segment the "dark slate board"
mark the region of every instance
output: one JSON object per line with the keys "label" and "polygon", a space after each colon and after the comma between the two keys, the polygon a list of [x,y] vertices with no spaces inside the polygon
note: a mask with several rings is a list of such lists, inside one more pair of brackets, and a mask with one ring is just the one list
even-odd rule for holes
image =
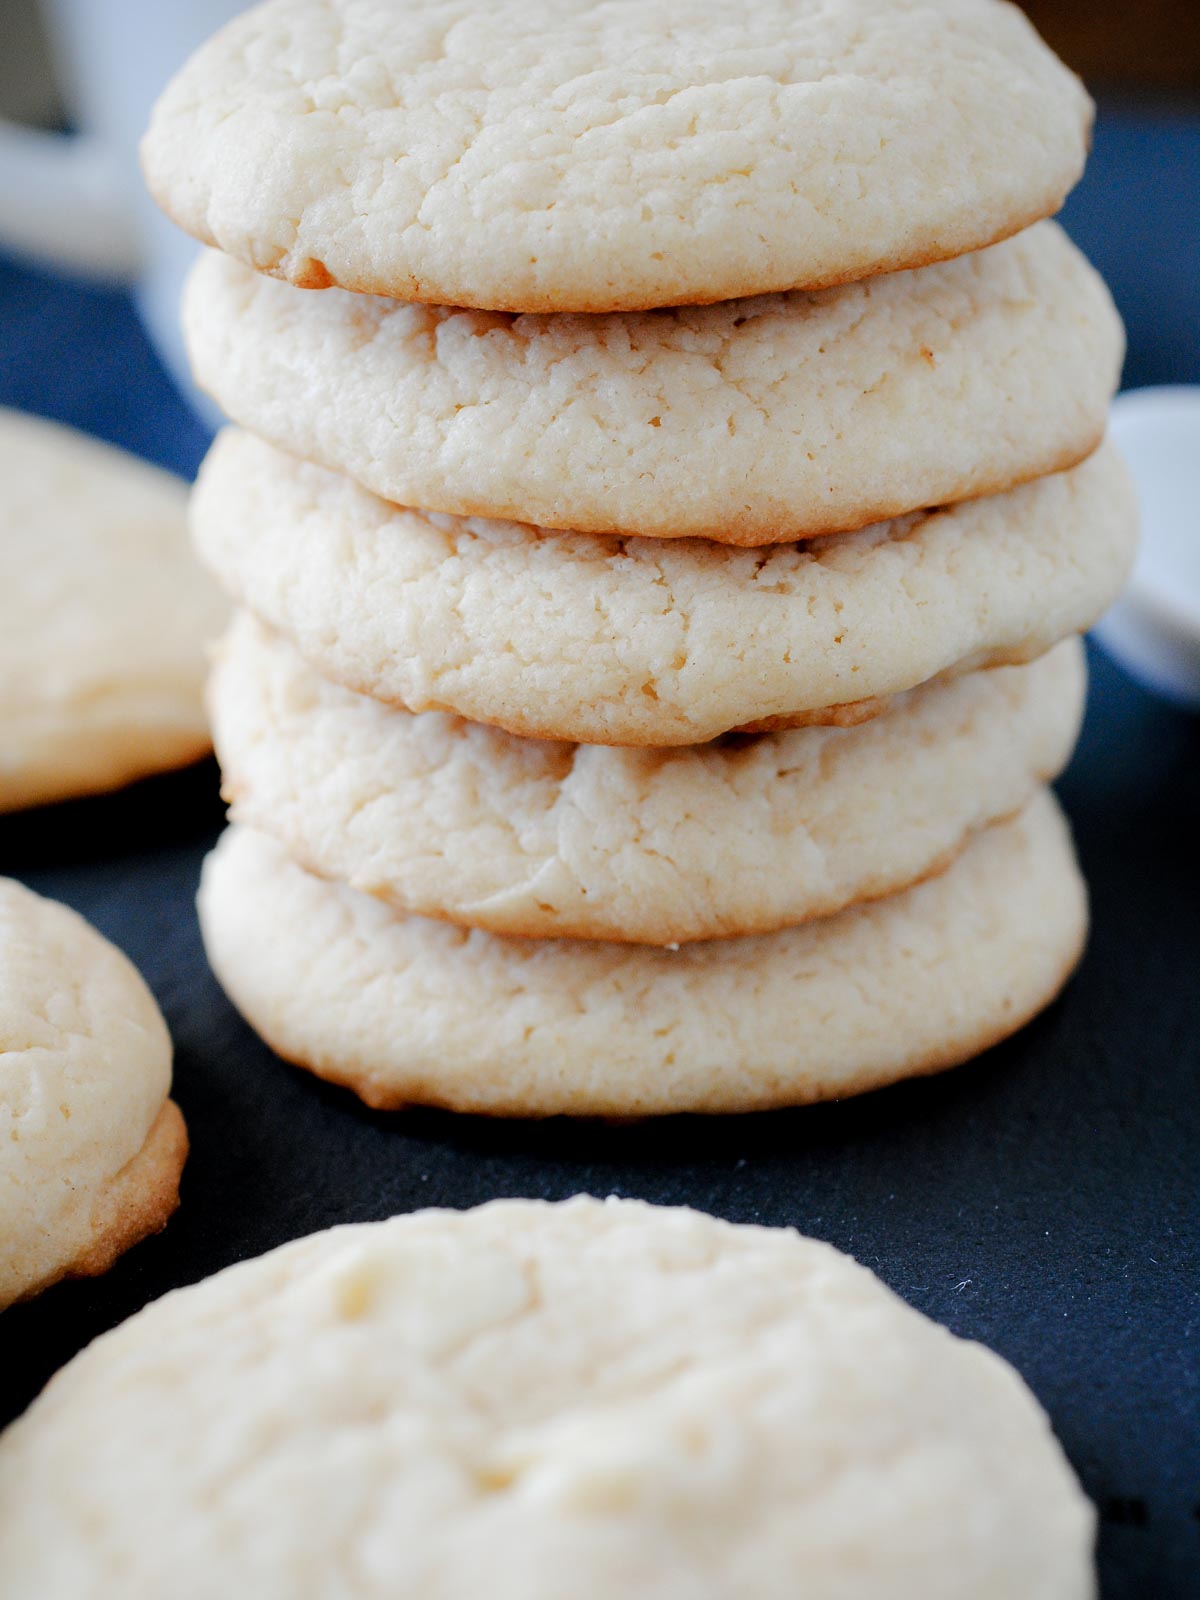
{"label": "dark slate board", "polygon": [[[205,966],[191,900],[201,858],[221,825],[213,766],[147,783],[123,795],[0,820],[0,870],[75,906],[131,954],[157,992],[177,1044],[177,1093],[194,1138],[180,1212],[164,1234],[128,1255],[105,1280],[64,1286],[0,1318],[0,1422],[12,1417],[83,1343],[164,1291],[321,1226],[435,1204],[463,1207],[499,1195],[565,1196],[581,1190],[692,1204],[732,1219],[795,1225],[858,1256],[922,1311],[1006,1355],[1034,1387],[1103,1516],[1100,1553],[1105,1600],[1182,1599],[1200,1589],[1200,1252],[1196,1239],[1200,1103],[1200,883],[1193,840],[1200,817],[1200,722],[1147,696],[1096,656],[1085,739],[1061,788],[1093,892],[1095,931],[1084,967],[1061,1001],[1021,1036],[960,1071],[841,1105],[739,1119],[674,1119],[624,1128],[561,1124],[500,1124],[426,1113],[387,1118],[277,1062],[234,1015]],[[1132,117],[1102,126],[1092,178],[1071,205],[1075,229],[1118,287],[1132,333],[1131,372],[1138,382],[1200,377],[1200,274],[1195,273],[1200,122]],[[188,472],[205,443],[148,353],[125,297],[88,290],[0,265],[0,400],[61,416]],[[1162,195],[1169,181],[1181,191],[1174,223]]]}

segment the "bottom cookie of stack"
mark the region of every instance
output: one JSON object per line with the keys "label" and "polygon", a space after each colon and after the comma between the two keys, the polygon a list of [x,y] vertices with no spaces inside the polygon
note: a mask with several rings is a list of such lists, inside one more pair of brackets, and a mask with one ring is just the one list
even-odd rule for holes
{"label": "bottom cookie of stack", "polygon": [[957,1065],[1017,1030],[1056,996],[1082,953],[1088,905],[1065,822],[1049,791],[1042,791],[1015,818],[981,831],[945,873],[897,894],[780,932],[665,949],[587,941],[511,938],[407,915],[359,891],[310,875],[264,834],[232,826],[206,864],[198,902],[206,945],[215,973],[246,1019],[279,1054],[387,1109],[417,1104],[507,1116],[585,1115],[623,1117],[674,1112],[738,1112],[842,1097]]}

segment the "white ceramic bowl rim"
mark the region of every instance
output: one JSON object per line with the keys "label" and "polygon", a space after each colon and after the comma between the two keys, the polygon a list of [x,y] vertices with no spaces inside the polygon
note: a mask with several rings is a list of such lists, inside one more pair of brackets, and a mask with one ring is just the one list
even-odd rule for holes
{"label": "white ceramic bowl rim", "polygon": [[[1111,432],[1131,468],[1143,506],[1142,549],[1130,581],[1127,593],[1164,617],[1181,632],[1200,634],[1200,385],[1169,385],[1122,392],[1113,403]],[[1170,528],[1164,527],[1161,440],[1169,433],[1170,472],[1178,474],[1168,489]],[[1187,538],[1195,539],[1196,549],[1190,559],[1176,555]],[[1157,511],[1149,504],[1148,481],[1152,470],[1159,477],[1152,494]],[[1155,429],[1161,430],[1158,441],[1151,442]],[[1152,467],[1148,457],[1153,450],[1156,457]]]}

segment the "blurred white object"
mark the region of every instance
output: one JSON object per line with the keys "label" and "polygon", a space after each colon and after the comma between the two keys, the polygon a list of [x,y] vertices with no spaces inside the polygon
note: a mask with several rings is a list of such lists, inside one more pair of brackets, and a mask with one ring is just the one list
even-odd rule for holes
{"label": "blurred white object", "polygon": [[183,279],[197,247],[157,211],[145,193],[137,162],[137,145],[159,91],[190,51],[230,18],[247,7],[248,0],[43,0],[43,11],[59,71],[61,94],[78,134],[47,133],[0,120],[0,244],[60,268],[103,280],[135,283],[139,310],[156,347],[184,393],[210,421],[216,413],[189,383],[179,324],[179,304]]}
{"label": "blurred white object", "polygon": [[1133,575],[1123,596],[1095,628],[1105,648],[1142,683],[1176,701],[1200,707],[1200,386],[1171,386],[1128,391],[1114,401],[1111,431],[1130,467],[1137,487],[1142,523],[1141,544]]}

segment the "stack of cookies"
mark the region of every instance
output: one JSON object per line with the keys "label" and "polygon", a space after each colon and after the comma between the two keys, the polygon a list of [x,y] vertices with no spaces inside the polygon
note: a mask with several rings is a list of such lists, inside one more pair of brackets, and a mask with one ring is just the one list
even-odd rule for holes
{"label": "stack of cookies", "polygon": [[213,249],[193,273],[184,316],[196,376],[241,428],[218,439],[193,498],[199,553],[242,609],[216,661],[210,704],[234,824],[206,867],[200,909],[212,965],[246,1018],[283,1055],[383,1106],[428,1103],[508,1115],[740,1110],[844,1095],[960,1062],[1017,1028],[1056,994],[1082,950],[1087,905],[1065,825],[1045,787],[1071,754],[1085,690],[1079,638],[1123,584],[1136,536],[1131,490],[1103,431],[1122,356],[1122,328],[1101,282],[1049,216],[1082,171],[1092,111],[1085,93],[1012,7],[990,0],[772,0],[743,15],[716,1],[267,0],[210,40],[165,92],[143,148],[149,184],[167,211]]}

